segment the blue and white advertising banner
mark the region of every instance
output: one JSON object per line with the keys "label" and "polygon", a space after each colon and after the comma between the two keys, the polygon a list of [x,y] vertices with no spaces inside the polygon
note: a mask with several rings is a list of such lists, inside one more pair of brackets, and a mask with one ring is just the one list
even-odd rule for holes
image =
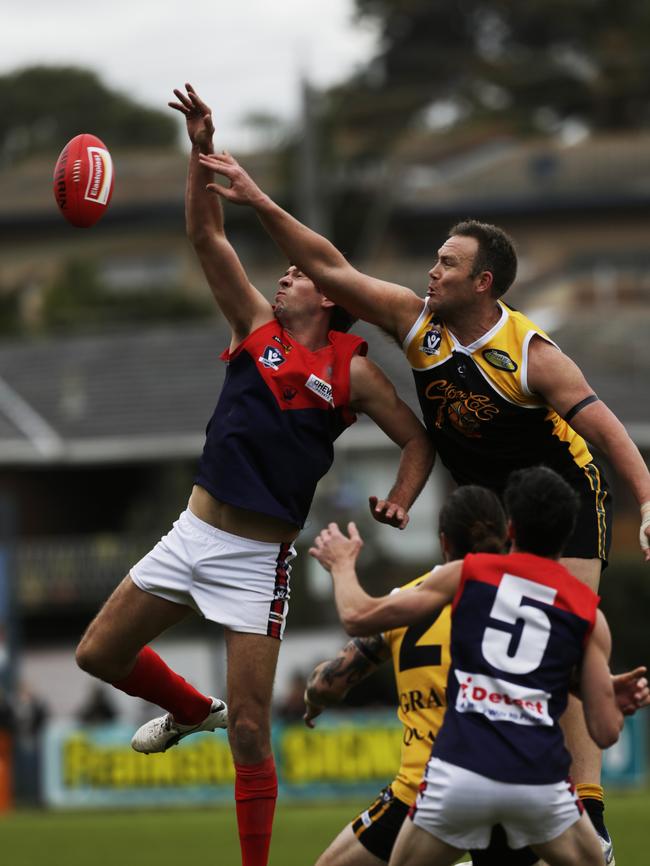
{"label": "blue and white advertising banner", "polygon": [[649,710],[644,710],[631,717],[626,718],[624,727],[617,743],[604,752],[603,759],[603,784],[617,787],[628,786],[641,786],[646,782],[648,773],[648,763],[646,755],[647,729]]}

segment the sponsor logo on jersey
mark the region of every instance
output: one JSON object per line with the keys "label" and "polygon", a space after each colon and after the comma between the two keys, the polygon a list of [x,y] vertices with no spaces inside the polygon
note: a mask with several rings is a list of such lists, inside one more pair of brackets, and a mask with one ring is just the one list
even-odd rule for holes
{"label": "sponsor logo on jersey", "polygon": [[483,358],[493,367],[509,372],[515,372],[518,368],[517,364],[509,355],[506,351],[497,349],[487,349],[482,352]]}
{"label": "sponsor logo on jersey", "polygon": [[286,353],[288,353],[292,350],[292,346],[289,344],[284,343],[280,338],[279,336],[275,335],[273,335],[272,339],[278,343],[279,343]]}
{"label": "sponsor logo on jersey", "polygon": [[85,193],[85,199],[106,205],[109,197],[113,171],[111,157],[105,149],[90,145],[87,149],[89,165],[89,174],[87,186]]}
{"label": "sponsor logo on jersey", "polygon": [[426,399],[438,404],[435,420],[436,429],[442,428],[446,418],[456,430],[469,438],[481,438],[480,422],[488,422],[499,413],[499,409],[490,400],[488,396],[476,393],[459,388],[453,383],[445,379],[441,379],[432,382],[426,387],[425,394]]}
{"label": "sponsor logo on jersey", "polygon": [[536,689],[521,686],[492,677],[455,670],[455,675],[460,685],[455,706],[456,711],[460,713],[479,713],[496,722],[506,721],[528,726],[553,726],[553,721],[548,712],[549,693]]}
{"label": "sponsor logo on jersey", "polygon": [[332,385],[321,379],[314,374],[311,374],[306,382],[306,387],[333,406],[333,392]]}
{"label": "sponsor logo on jersey", "polygon": [[360,817],[363,824],[366,828],[372,827],[372,819],[370,815],[368,809],[362,813]]}
{"label": "sponsor logo on jersey", "polygon": [[428,356],[432,356],[439,355],[442,337],[439,329],[433,327],[424,334],[420,351]]}
{"label": "sponsor logo on jersey", "polygon": [[265,348],[263,353],[258,360],[265,368],[276,370],[287,360],[280,351],[274,347],[269,345]]}
{"label": "sponsor logo on jersey", "polygon": [[285,387],[282,392],[283,399],[288,402],[294,399],[297,393],[297,389],[290,387]]}

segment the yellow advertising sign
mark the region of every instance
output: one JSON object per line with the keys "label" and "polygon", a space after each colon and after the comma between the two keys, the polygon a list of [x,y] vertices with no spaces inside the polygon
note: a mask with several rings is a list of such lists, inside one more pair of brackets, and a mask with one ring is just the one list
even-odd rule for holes
{"label": "yellow advertising sign", "polygon": [[[121,724],[85,728],[60,723],[51,725],[46,734],[44,752],[44,799],[49,805],[65,807],[106,807],[179,803],[190,804],[230,801],[233,795],[234,769],[225,731],[197,734],[163,754],[145,755],[134,752],[130,746],[131,728]],[[317,729],[310,730],[300,723],[273,726],[273,745],[281,794],[285,796],[337,796],[352,792],[372,794],[393,779],[399,765],[402,729],[392,714],[336,714],[320,721]]]}

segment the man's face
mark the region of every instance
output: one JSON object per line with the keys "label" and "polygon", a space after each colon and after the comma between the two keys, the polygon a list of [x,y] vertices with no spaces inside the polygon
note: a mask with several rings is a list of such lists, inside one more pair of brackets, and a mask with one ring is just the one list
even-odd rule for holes
{"label": "man's face", "polygon": [[429,272],[429,281],[427,294],[429,310],[443,318],[447,315],[459,312],[476,301],[475,289],[477,278],[472,276],[474,261],[478,251],[478,242],[474,237],[458,236],[449,237],[439,250],[436,261]]}
{"label": "man's face", "polygon": [[287,314],[303,316],[320,307],[323,296],[316,288],[314,283],[298,269],[292,265],[280,279],[274,302],[274,312],[277,318],[284,318]]}

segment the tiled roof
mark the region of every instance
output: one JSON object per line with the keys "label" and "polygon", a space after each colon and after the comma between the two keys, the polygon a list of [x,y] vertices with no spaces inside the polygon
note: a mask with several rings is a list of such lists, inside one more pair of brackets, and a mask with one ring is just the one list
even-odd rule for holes
{"label": "tiled roof", "polygon": [[[22,416],[11,394],[0,392],[0,461],[33,460],[110,460],[171,454],[195,454],[223,379],[223,366],[218,356],[230,338],[220,319],[207,324],[115,333],[108,335],[7,343],[0,348],[0,378],[35,414],[34,421]],[[38,420],[49,435],[39,453]],[[20,426],[22,435],[16,439],[16,426]]]}
{"label": "tiled roof", "polygon": [[393,192],[395,206],[406,211],[423,212],[475,210],[485,206],[514,210],[534,204],[537,210],[571,205],[580,207],[624,203],[629,206],[647,204],[650,199],[650,133],[590,136],[568,147],[557,140],[525,140],[505,139],[493,140],[456,154],[430,159],[423,153],[406,153],[395,161],[401,182]]}
{"label": "tiled roof", "polygon": [[[0,348],[0,464],[43,462],[107,462],[164,457],[197,456],[202,445],[204,429],[216,402],[225,371],[219,355],[230,339],[224,321],[215,318],[206,323],[117,332],[103,335],[6,342]],[[642,440],[650,428],[650,408],[641,396],[647,384],[650,358],[645,350],[649,315],[618,313],[616,328],[594,315],[566,319],[553,334],[564,350],[579,363],[597,393]],[[370,341],[370,356],[385,370],[405,399],[418,412],[412,376],[396,343],[372,327],[359,322],[353,329]],[[353,441],[374,440],[373,426],[363,419],[347,436]]]}

